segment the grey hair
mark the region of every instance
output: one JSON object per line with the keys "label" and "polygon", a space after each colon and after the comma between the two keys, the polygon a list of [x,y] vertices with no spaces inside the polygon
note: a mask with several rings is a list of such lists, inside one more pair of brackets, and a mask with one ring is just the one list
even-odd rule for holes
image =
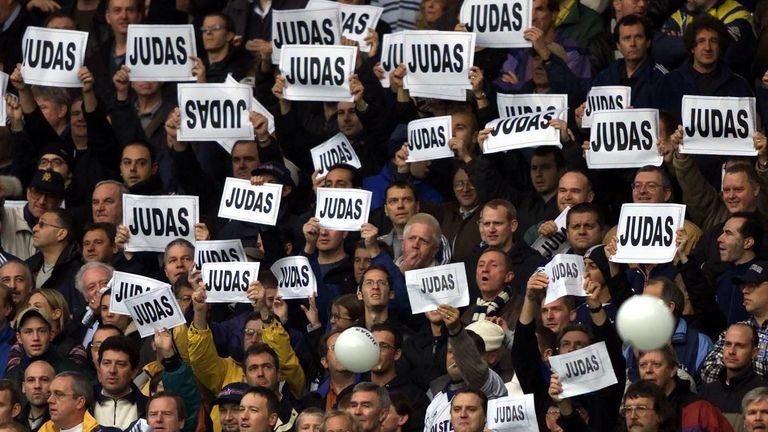
{"label": "grey hair", "polygon": [[120,195],[129,193],[129,189],[125,186],[125,184],[115,180],[109,179],[100,181],[95,185],[94,190],[103,185],[105,185],[109,184],[117,186],[121,193],[122,194]]}
{"label": "grey hair", "polygon": [[440,225],[436,218],[429,214],[425,213],[416,213],[407,222],[404,228],[404,237],[408,237],[411,226],[418,223],[427,225],[433,231],[433,245],[439,245],[441,243],[442,233]]}
{"label": "grey hair", "polygon": [[373,392],[377,394],[378,402],[378,406],[381,411],[388,412],[391,405],[391,400],[387,388],[371,382],[359,382],[353,389],[352,394],[360,392]]}
{"label": "grey hair", "polygon": [[81,266],[75,276],[75,285],[77,290],[84,296],[86,295],[85,287],[83,284],[82,279],[85,273],[90,270],[94,268],[100,268],[106,270],[111,278],[115,269],[111,266],[107,264],[97,261],[91,261]]}
{"label": "grey hair", "polygon": [[755,402],[765,401],[768,400],[768,387],[758,387],[751,390],[745,394],[742,400],[741,405],[741,410],[743,415],[746,415],[748,405],[749,405]]}
{"label": "grey hair", "polygon": [[85,410],[93,404],[94,399],[93,386],[89,379],[82,373],[74,371],[65,371],[56,375],[55,378],[72,378],[72,384],[73,394],[76,396],[83,396],[86,400]]}

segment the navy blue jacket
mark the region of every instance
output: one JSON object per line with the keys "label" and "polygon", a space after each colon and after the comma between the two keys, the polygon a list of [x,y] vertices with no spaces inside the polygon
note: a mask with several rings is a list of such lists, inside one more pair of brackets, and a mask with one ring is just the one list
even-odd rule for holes
{"label": "navy blue jacket", "polygon": [[659,83],[657,95],[659,109],[669,111],[681,122],[681,105],[683,95],[716,96],[743,97],[749,97],[754,96],[747,81],[735,73],[727,66],[721,62],[717,71],[712,74],[715,81],[714,91],[705,94],[696,87],[696,79],[699,74],[693,68],[691,61],[687,61],[682,66],[666,75]]}
{"label": "navy blue jacket", "polygon": [[668,72],[663,66],[654,63],[649,56],[640,66],[635,72],[632,77],[627,77],[626,68],[626,61],[623,59],[619,59],[613,62],[596,76],[591,84],[594,86],[614,86],[618,85],[631,87],[631,105],[635,108],[651,108],[657,106],[656,97],[656,88],[660,82]]}

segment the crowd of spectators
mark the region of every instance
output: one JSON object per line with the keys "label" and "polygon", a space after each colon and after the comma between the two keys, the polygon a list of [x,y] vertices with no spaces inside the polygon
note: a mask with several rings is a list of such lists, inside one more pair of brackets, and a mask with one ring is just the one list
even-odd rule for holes
{"label": "crowd of spectators", "polygon": [[[0,0],[0,69],[10,76],[5,101],[8,121],[0,135],[0,431],[325,432],[483,432],[489,400],[532,393],[540,431],[765,431],[768,425],[768,151],[763,127],[768,119],[768,2],[715,0],[530,0],[532,26],[523,31],[532,48],[477,48],[465,102],[411,97],[402,84],[407,70],[402,64],[388,75],[389,88],[382,87],[381,44],[383,35],[403,29],[467,31],[458,20],[461,0],[339,0],[383,7],[381,21],[368,32],[371,53],[359,53],[349,87],[353,102],[296,102],[285,98],[286,81],[271,61],[272,10],[304,9],[305,0]],[[194,24],[198,47],[192,71],[199,83],[223,83],[228,75],[252,87],[254,96],[274,115],[275,133],[270,133],[265,115],[250,114],[255,139],[224,148],[215,142],[180,142],[176,83],[132,81],[125,59],[129,24]],[[123,195],[197,195],[200,206],[196,240],[241,240],[249,261],[260,261],[262,271],[248,289],[249,304],[209,304],[195,259],[195,245],[181,238],[167,244],[164,253],[125,251],[130,234],[123,222]],[[581,123],[591,86],[631,86],[632,107],[659,109],[658,149],[663,165],[629,169],[588,169],[583,144],[590,134]],[[754,157],[683,154],[682,96],[756,97]],[[568,119],[551,121],[560,131],[561,145],[484,154],[488,122],[498,117],[497,94],[568,94]],[[624,203],[685,203],[685,223],[677,232],[677,255],[667,264],[616,264],[616,226]],[[29,85],[21,75],[22,37],[29,26],[86,31],[89,35],[78,89]],[[187,325],[155,331],[154,337],[141,338],[131,317],[111,312],[109,281],[117,270],[171,283]],[[620,305],[638,293],[661,298],[675,319],[674,334],[664,348],[639,352],[622,343],[613,325]],[[411,314],[404,272],[451,263],[465,264],[470,304],[461,309],[446,305],[422,314]],[[598,343],[605,344],[618,383],[584,395],[564,399],[560,377],[550,369],[548,359]],[[217,217],[224,181],[229,177],[283,186],[277,225],[268,226]],[[561,235],[555,220],[567,207],[566,252],[584,256],[586,297],[566,296],[544,304],[549,278],[538,270],[552,258],[531,247],[538,238]],[[316,188],[362,188],[374,193],[369,218],[358,232],[323,229],[314,215]],[[407,124],[418,118],[451,115],[450,158],[408,163]],[[292,254],[307,257],[317,280],[317,295],[303,300],[282,300],[269,266]],[[367,373],[352,373],[337,359],[333,348],[340,334],[354,325],[368,329],[379,344],[379,362]],[[309,151],[340,132],[351,143],[363,166],[336,164],[319,177]]]}

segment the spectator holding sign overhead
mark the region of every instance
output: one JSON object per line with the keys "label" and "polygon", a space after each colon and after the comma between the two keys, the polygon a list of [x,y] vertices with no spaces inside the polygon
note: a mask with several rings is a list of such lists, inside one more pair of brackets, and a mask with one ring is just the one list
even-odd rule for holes
{"label": "spectator holding sign overhead", "polygon": [[484,356],[485,352],[485,342],[477,335],[465,329],[460,319],[460,311],[452,306],[444,305],[439,305],[437,310],[448,330],[449,340],[446,361],[448,374],[433,381],[428,395],[432,395],[432,401],[427,409],[425,420],[425,431],[450,425],[450,415],[448,407],[452,404],[448,394],[467,389],[483,392],[489,399],[496,399],[507,395],[507,390],[501,377],[490,368]]}
{"label": "spectator holding sign overhead", "polygon": [[[157,171],[162,181],[163,191],[174,192],[177,186],[177,179],[176,169],[166,144],[164,124],[170,112],[174,109],[174,105],[163,98],[163,83],[156,81],[130,81],[130,71],[127,65],[122,65],[115,73],[112,79],[116,92],[116,101],[111,111],[113,121],[120,126],[113,129],[118,142],[124,148],[135,142],[147,142],[151,146],[152,160],[157,167]],[[135,104],[129,99],[129,89],[133,90],[136,95]],[[130,189],[132,185],[126,184]]]}

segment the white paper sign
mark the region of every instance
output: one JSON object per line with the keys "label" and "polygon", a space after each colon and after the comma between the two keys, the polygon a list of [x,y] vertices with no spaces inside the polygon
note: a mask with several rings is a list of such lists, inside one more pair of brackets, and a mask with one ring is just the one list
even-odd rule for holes
{"label": "white paper sign", "polygon": [[282,50],[286,45],[341,45],[341,35],[339,23],[339,13],[336,7],[327,8],[308,10],[304,9],[282,10],[272,9],[272,44],[273,48],[271,59],[273,64],[279,64]]}
{"label": "white paper sign", "polygon": [[252,90],[249,86],[224,83],[222,84],[177,84],[178,100],[181,116],[181,121],[178,136],[178,141],[212,141],[220,139],[249,140],[254,140],[254,130],[249,118],[251,107]]}
{"label": "white paper sign", "polygon": [[306,9],[319,9],[331,7],[338,7],[339,21],[341,29],[341,35],[348,39],[358,42],[358,46],[361,52],[370,52],[371,45],[364,40],[369,34],[369,29],[375,30],[384,8],[377,6],[349,4],[323,0],[310,0],[307,4]]}
{"label": "white paper sign", "polygon": [[[274,134],[275,130],[275,120],[273,114],[260,103],[255,97],[251,96],[251,112],[255,112],[263,116],[267,119],[267,126],[269,134]],[[231,155],[232,149],[239,139],[220,139],[216,141]],[[228,74],[225,82],[229,84],[239,84],[239,82],[230,75],[232,74]]]}
{"label": "white paper sign", "polygon": [[354,70],[356,54],[356,46],[322,46],[300,45],[287,45],[281,51],[279,67],[285,77],[286,85],[283,96],[288,100],[299,101],[352,102],[353,98],[350,92],[350,85],[349,78]]}
{"label": "white paper sign", "polygon": [[51,29],[31,26],[26,28],[22,41],[23,60],[21,70],[22,78],[26,84],[59,87],[77,88],[83,86],[78,76],[80,68],[84,62],[88,36],[87,32],[69,30]]}
{"label": "white paper sign", "polygon": [[314,170],[320,170],[319,176],[324,176],[332,165],[341,163],[348,164],[356,168],[361,168],[361,163],[359,158],[351,144],[344,134],[339,133],[322,144],[310,149]]}
{"label": "white paper sign", "polygon": [[416,270],[405,271],[405,281],[413,314],[436,310],[438,305],[447,304],[456,307],[461,307],[469,305],[469,295],[465,267],[463,263],[456,263]]}
{"label": "white paper sign", "polygon": [[[0,127],[5,127],[8,121],[7,117],[6,104],[5,97],[0,103]],[[6,73],[0,71],[0,95],[5,96],[6,94],[9,77]]]}
{"label": "white paper sign", "polygon": [[563,390],[561,397],[568,398],[599,390],[617,383],[616,377],[604,342],[599,342],[569,353],[550,357],[550,367],[559,375]]}
{"label": "white paper sign", "polygon": [[193,81],[197,79],[191,74],[194,62],[190,57],[197,56],[194,29],[191,24],[183,25],[154,25],[130,24],[128,28],[126,54],[126,64],[130,69],[130,81]]}
{"label": "white paper sign", "polygon": [[440,92],[443,88],[453,86],[465,89],[472,89],[469,80],[469,70],[473,63],[475,43],[475,33],[423,30],[425,31],[405,31],[404,36],[404,54],[407,73],[404,79],[404,88],[411,90],[420,90]]}
{"label": "white paper sign", "polygon": [[201,274],[203,281],[206,285],[206,303],[251,303],[247,296],[247,291],[251,282],[258,280],[258,276],[260,265],[258,262],[221,262],[217,263],[206,263],[202,265]]}
{"label": "white paper sign", "polygon": [[548,237],[544,236],[539,236],[535,242],[530,247],[537,251],[548,260],[556,255],[567,251],[570,247],[567,237],[567,228],[566,224],[567,216],[570,207],[566,207],[558,216],[554,221],[557,227],[557,232],[553,235]]}
{"label": "white paper sign", "polygon": [[570,295],[582,297],[586,297],[587,293],[583,290],[584,259],[582,256],[573,254],[558,254],[544,267],[544,271],[547,275],[549,279],[549,283],[544,304],[548,304],[566,295]]}
{"label": "white paper sign", "polygon": [[409,91],[410,96],[414,97],[436,99],[447,100],[466,101],[467,97],[467,89],[463,86],[448,86],[440,88],[439,86],[426,85],[412,88]]}
{"label": "white paper sign", "polygon": [[170,286],[161,288],[150,291],[125,301],[126,305],[141,337],[143,338],[153,336],[155,329],[171,329],[186,323],[183,313],[174,295]]}
{"label": "white paper sign", "polygon": [[126,246],[125,250],[130,252],[141,251],[164,252],[167,244],[178,238],[184,238],[194,245],[195,241],[194,225],[199,221],[199,208],[197,196],[170,195],[164,196],[151,196],[123,194],[122,200],[123,210],[123,220],[129,231],[130,237]]}
{"label": "white paper sign", "polygon": [[247,257],[245,253],[244,248],[240,239],[231,239],[229,240],[213,240],[197,241],[195,244],[195,263],[197,268],[201,268],[203,264],[211,262],[242,262],[247,261]]}
{"label": "white paper sign", "polygon": [[293,256],[280,259],[271,266],[271,271],[278,280],[278,295],[284,299],[304,299],[310,297],[317,292],[317,284],[314,272],[313,272],[308,259],[304,256]]}
{"label": "white paper sign", "polygon": [[454,156],[453,152],[450,148],[448,142],[452,137],[452,118],[449,114],[445,116],[433,117],[410,121],[407,128],[408,138],[408,146],[409,154],[406,162],[414,162],[446,158],[450,158]]}
{"label": "white paper sign", "polygon": [[[251,111],[260,114],[266,118],[268,123],[268,132],[272,135],[275,131],[275,122],[274,115],[255,98],[256,97],[251,96]],[[241,84],[230,74],[228,74],[225,82],[229,84]]]}
{"label": "white paper sign", "polygon": [[616,168],[638,168],[648,165],[661,166],[663,159],[657,148],[656,143],[658,136],[658,109],[627,109],[625,110],[614,110],[600,111],[594,114],[590,134],[590,143],[587,158],[588,167],[597,169]]}
{"label": "white paper sign", "polygon": [[684,138],[679,151],[684,154],[702,154],[740,156],[756,156],[758,151],[754,148],[753,137],[755,132],[756,106],[755,97],[740,98],[732,97],[713,97],[684,95],[682,101],[682,121]]}
{"label": "white paper sign", "polygon": [[539,432],[533,394],[526,394],[521,396],[509,396],[488,400],[486,428],[498,432]]}
{"label": "white paper sign", "polygon": [[250,181],[228,177],[225,182],[218,213],[219,217],[272,226],[276,226],[282,194],[283,185],[267,183],[259,186],[252,186]]}
{"label": "white paper sign", "polygon": [[482,146],[485,154],[531,147],[550,145],[561,147],[560,138],[560,131],[556,128],[550,126],[549,121],[561,114],[557,111],[548,111],[544,112],[522,115],[517,117],[494,119],[484,127],[493,129],[484,142]]}
{"label": "white paper sign", "polygon": [[625,86],[596,86],[591,88],[590,92],[588,93],[584,115],[582,119],[582,127],[587,128],[591,127],[594,113],[605,110],[617,110],[630,108],[631,102],[631,87]]}
{"label": "white paper sign", "polygon": [[382,82],[382,86],[389,89],[389,74],[396,69],[397,66],[405,62],[403,49],[404,41],[404,32],[401,31],[383,35],[381,49],[381,66],[385,73],[385,78]]}
{"label": "white paper sign", "polygon": [[150,278],[130,273],[115,271],[111,280],[108,285],[112,291],[110,299],[109,311],[116,314],[129,315],[129,311],[125,302],[127,300],[146,293],[149,291],[171,286],[167,283]]}
{"label": "white paper sign", "polygon": [[318,188],[315,217],[319,219],[321,228],[333,230],[350,231],[359,231],[362,225],[368,221],[372,192],[360,189],[336,188]]}
{"label": "white paper sign", "polygon": [[523,38],[524,30],[531,27],[531,2],[520,0],[465,0],[461,6],[459,21],[464,23],[468,32],[474,32],[477,36],[477,47],[502,48],[526,48],[532,46],[531,42]]}
{"label": "white paper sign", "polygon": [[497,93],[497,105],[500,118],[517,116],[548,111],[562,111],[560,118],[567,121],[568,98],[568,94],[507,94]]}
{"label": "white paper sign", "polygon": [[658,264],[672,261],[676,252],[676,242],[677,230],[683,226],[686,206],[679,204],[640,204],[628,203],[622,205],[618,227],[616,234],[618,241],[616,254],[610,260],[619,263],[653,263]]}

